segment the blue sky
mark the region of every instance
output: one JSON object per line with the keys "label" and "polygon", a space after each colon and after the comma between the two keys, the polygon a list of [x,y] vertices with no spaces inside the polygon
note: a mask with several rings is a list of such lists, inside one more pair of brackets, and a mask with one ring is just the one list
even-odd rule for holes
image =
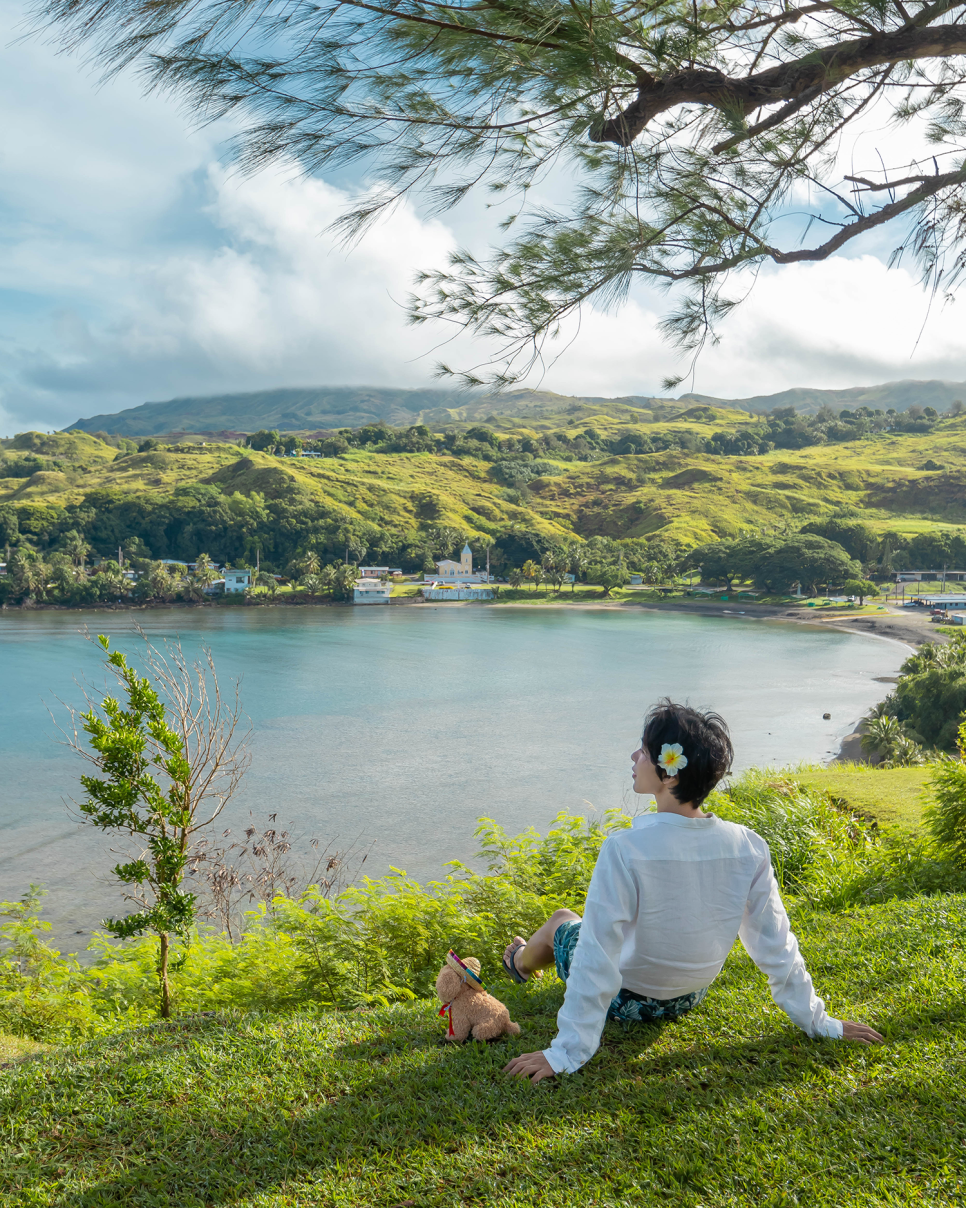
{"label": "blue sky", "polygon": [[[0,433],[62,427],[83,416],[177,396],[284,386],[339,384],[416,386],[430,383],[435,345],[449,333],[406,326],[401,305],[416,269],[440,265],[457,243],[483,253],[495,220],[477,200],[439,221],[404,205],[349,255],[336,247],[325,229],[347,202],[347,181],[307,180],[277,172],[243,179],[223,166],[224,127],[193,130],[172,101],[143,95],[130,75],[100,87],[93,71],[35,39],[23,40],[22,6],[0,0],[0,106],[5,133],[0,158]],[[881,240],[824,263],[762,273],[755,291],[723,329],[721,344],[702,355],[693,388],[719,397],[741,397],[799,385],[841,387],[904,378],[966,379],[966,345],[957,306],[935,309],[921,337],[927,301],[909,272],[885,270],[888,245]],[[641,288],[618,314],[586,313],[566,349],[537,385],[567,393],[606,395],[659,393],[661,380],[682,366],[654,329],[665,300]],[[465,366],[486,357],[487,348],[458,341],[444,349],[447,362]],[[872,130],[867,150],[888,134]]]}

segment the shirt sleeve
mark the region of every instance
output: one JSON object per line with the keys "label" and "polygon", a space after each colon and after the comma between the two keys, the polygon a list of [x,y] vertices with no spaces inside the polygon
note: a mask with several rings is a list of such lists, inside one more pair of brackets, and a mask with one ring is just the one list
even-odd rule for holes
{"label": "shirt sleeve", "polygon": [[765,856],[754,877],[739,932],[739,938],[752,960],[767,975],[773,999],[792,1021],[812,1037],[842,1038],[842,1022],[826,1014],[824,1001],[817,997],[789,921],[772,867],[769,853],[766,846]]}
{"label": "shirt sleeve", "polygon": [[603,845],[591,880],[579,935],[567,982],[564,1002],[557,1016],[558,1034],[544,1054],[555,1073],[573,1073],[588,1061],[597,1050],[610,1002],[621,988],[620,958],[625,925],[638,916],[638,889],[623,860],[615,838],[609,838]]}

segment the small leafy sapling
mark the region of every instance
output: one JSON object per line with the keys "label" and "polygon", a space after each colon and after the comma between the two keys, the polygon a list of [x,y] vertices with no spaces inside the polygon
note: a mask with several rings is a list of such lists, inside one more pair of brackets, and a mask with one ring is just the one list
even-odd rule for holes
{"label": "small leafy sapling", "polygon": [[241,719],[237,684],[232,702],[222,699],[210,650],[200,659],[190,663],[176,643],[162,653],[147,643],[143,659],[148,675],[139,675],[120,651],[111,650],[108,637],[98,636],[125,703],[107,694],[99,705],[88,696],[88,709],[79,714],[72,710],[73,733],[67,743],[96,768],[96,773],[80,777],[86,797],[75,804],[88,822],[106,831],[126,836],[142,848],[136,858],[115,866],[113,873],[127,889],[126,898],[141,908],[123,918],[104,920],[106,930],[121,940],[151,932],[158,936],[159,1015],[171,1017],[170,975],[185,961],[172,959],[172,939],[186,941],[196,915],[194,894],[184,891],[183,882],[195,835],[215,821],[235,791],[249,762],[247,733],[236,736]]}

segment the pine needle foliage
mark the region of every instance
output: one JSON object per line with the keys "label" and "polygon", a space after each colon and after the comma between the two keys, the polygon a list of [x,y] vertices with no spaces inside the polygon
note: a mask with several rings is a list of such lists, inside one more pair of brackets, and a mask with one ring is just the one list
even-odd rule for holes
{"label": "pine needle foliage", "polygon": [[[757,0],[302,0],[39,0],[36,19],[69,49],[83,49],[112,72],[133,65],[151,88],[174,92],[200,121],[229,116],[242,127],[235,148],[245,169],[293,163],[308,174],[359,165],[376,181],[340,222],[350,240],[404,196],[418,190],[431,209],[444,211],[481,187],[507,203],[506,231],[519,221],[523,231],[484,260],[460,250],[447,270],[426,273],[409,306],[412,320],[444,319],[495,339],[502,351],[487,370],[463,372],[464,381],[507,385],[539,357],[544,339],[585,303],[619,304],[636,275],[683,287],[665,323],[666,333],[683,348],[696,349],[735,304],[721,290],[732,272],[825,259],[865,232],[892,222],[899,233],[894,258],[912,257],[932,287],[950,291],[964,268],[964,0],[855,0],[765,4]],[[909,164],[904,137],[891,162],[861,148],[858,138],[870,121],[877,129],[907,123],[927,156]],[[527,194],[553,171],[574,185],[569,199],[558,207],[527,210]]]}

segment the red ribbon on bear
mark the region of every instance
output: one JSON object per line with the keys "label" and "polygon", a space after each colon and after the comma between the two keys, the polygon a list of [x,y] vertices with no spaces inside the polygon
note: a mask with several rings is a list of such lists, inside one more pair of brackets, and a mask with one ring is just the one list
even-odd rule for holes
{"label": "red ribbon on bear", "polygon": [[452,1019],[452,1002],[443,1004],[438,1013],[438,1017],[443,1017],[448,1015],[448,1036],[455,1036],[455,1032],[453,1028]]}

